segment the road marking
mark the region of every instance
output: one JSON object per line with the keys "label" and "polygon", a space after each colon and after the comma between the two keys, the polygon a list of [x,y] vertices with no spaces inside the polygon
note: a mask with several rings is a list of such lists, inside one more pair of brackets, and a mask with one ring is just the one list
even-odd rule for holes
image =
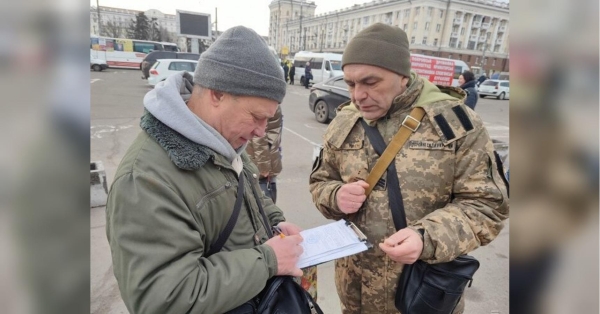
{"label": "road marking", "polygon": [[288,131],[297,136],[306,141],[314,146],[319,146],[322,144],[318,144],[312,141],[296,132],[286,127],[283,128]]}
{"label": "road marking", "polygon": [[312,129],[318,129],[324,131],[326,130],[326,127],[313,126],[308,124],[304,124],[305,127]]}
{"label": "road marking", "polygon": [[91,79],[90,85],[91,84],[97,81],[100,81],[102,79]]}
{"label": "road marking", "polygon": [[116,126],[108,125],[100,125],[96,126],[91,126],[90,129],[91,130],[90,134],[92,139],[98,139],[102,138],[102,133],[112,133],[133,127],[133,125]]}

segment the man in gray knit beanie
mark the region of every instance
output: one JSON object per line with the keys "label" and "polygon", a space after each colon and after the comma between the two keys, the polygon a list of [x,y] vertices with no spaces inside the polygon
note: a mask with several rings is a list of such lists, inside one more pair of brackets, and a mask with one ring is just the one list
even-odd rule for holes
{"label": "man in gray knit beanie", "polygon": [[194,83],[206,88],[229,93],[240,96],[256,96],[275,100],[280,104],[286,92],[286,83],[280,66],[264,41],[255,31],[242,26],[238,26],[225,31],[200,57],[194,75]]}
{"label": "man in gray knit beanie", "polygon": [[[300,228],[286,220],[281,209],[260,191],[257,178],[258,170],[244,151],[251,138],[264,136],[268,119],[273,118],[285,94],[286,86],[281,69],[262,38],[252,30],[239,26],[225,31],[201,57],[193,77],[187,72],[174,73],[144,96],[145,112],[141,119],[141,132],[129,148],[119,166],[107,200],[107,234],[113,258],[114,273],[129,313],[226,313],[257,296],[271,277],[278,276],[302,276],[302,269],[295,267],[302,252]],[[268,230],[276,226],[287,236],[270,238]]]}

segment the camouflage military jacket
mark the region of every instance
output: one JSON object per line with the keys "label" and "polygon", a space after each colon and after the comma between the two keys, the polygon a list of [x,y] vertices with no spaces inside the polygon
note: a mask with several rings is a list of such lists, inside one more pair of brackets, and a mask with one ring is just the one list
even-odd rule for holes
{"label": "camouflage military jacket", "polygon": [[[508,200],[505,186],[496,169],[492,142],[480,118],[460,100],[447,94],[464,95],[459,89],[449,89],[444,91],[413,73],[409,88],[396,98],[387,116],[375,121],[366,121],[376,126],[387,144],[399,129],[402,121],[416,105],[427,111],[420,126],[399,152],[395,159],[408,226],[415,229],[424,229],[424,247],[420,259],[430,263],[447,262],[493,240],[501,230],[508,215]],[[377,244],[396,232],[390,210],[387,191],[390,187],[384,181],[377,185],[357,213],[348,216],[340,211],[336,203],[336,193],[343,184],[359,179],[365,180],[378,158],[360,122],[361,115],[354,105],[350,103],[340,109],[326,131],[323,148],[310,176],[310,190],[316,207],[326,218],[338,220],[342,218],[352,221],[363,230],[374,247],[366,252],[336,261],[336,284],[343,307],[343,313],[398,313],[394,306],[394,296],[397,280],[403,265],[390,260]],[[455,313],[463,312],[461,304]]]}
{"label": "camouflage military jacket", "polygon": [[280,105],[277,110],[273,118],[269,119],[267,124],[265,137],[256,137],[251,140],[246,147],[246,151],[259,170],[259,174],[268,173],[270,177],[276,177],[281,172],[282,168],[281,144],[282,122],[283,118]]}

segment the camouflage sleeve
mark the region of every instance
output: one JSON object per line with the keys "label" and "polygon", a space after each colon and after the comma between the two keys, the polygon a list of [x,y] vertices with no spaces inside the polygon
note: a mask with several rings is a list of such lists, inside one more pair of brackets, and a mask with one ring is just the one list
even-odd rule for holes
{"label": "camouflage sleeve", "polygon": [[326,142],[320,152],[319,157],[315,160],[309,182],[309,188],[312,195],[313,202],[325,218],[337,220],[347,217],[345,213],[341,212],[336,202],[336,194],[340,187],[344,184],[338,171],[338,164],[336,160],[336,156],[335,151],[331,149]]}
{"label": "camouflage sleeve", "polygon": [[430,263],[437,263],[450,261],[459,255],[465,254],[483,245],[490,243],[499,233],[503,227],[503,221],[508,218],[509,210],[507,192],[506,187],[497,170],[493,153],[493,145],[485,128],[481,127],[478,131],[472,133],[457,142],[457,146],[453,192],[453,200],[444,207],[433,212],[421,219],[410,223],[411,229],[424,229],[424,246],[420,259]]}
{"label": "camouflage sleeve", "polygon": [[270,172],[270,150],[268,136],[266,135],[262,137],[256,137],[251,140],[252,150],[248,150],[246,151],[251,152],[250,157],[258,168],[260,174],[266,173]]}

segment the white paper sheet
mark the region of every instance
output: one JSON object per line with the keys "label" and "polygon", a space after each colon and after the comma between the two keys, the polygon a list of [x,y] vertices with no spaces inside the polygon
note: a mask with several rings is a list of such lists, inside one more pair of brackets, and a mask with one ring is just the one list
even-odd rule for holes
{"label": "white paper sheet", "polygon": [[333,260],[339,258],[359,253],[368,249],[367,242],[361,240],[355,231],[347,225],[345,220],[341,220],[336,222],[310,229],[305,230],[300,233],[304,240],[301,244],[304,250],[303,254],[301,255],[297,264],[298,268],[303,268]]}

